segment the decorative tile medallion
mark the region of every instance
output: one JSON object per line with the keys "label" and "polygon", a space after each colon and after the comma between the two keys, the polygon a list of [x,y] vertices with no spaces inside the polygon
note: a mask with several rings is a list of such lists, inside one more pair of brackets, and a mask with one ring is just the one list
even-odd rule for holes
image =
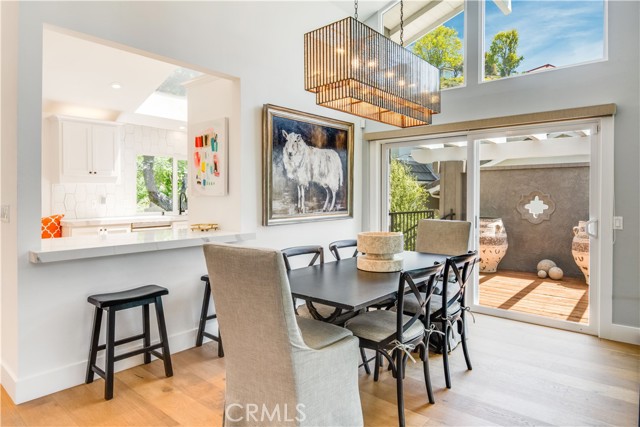
{"label": "decorative tile medallion", "polygon": [[548,194],[545,194],[539,191],[534,191],[526,195],[522,195],[516,207],[522,218],[534,224],[539,224],[545,220],[549,220],[551,215],[555,210],[555,203]]}

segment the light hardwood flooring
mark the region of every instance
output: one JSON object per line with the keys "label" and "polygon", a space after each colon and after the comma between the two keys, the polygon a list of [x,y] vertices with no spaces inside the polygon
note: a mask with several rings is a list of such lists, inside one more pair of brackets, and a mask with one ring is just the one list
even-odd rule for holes
{"label": "light hardwood flooring", "polygon": [[[451,353],[452,389],[447,390],[444,385],[441,356],[435,354],[430,357],[436,404],[428,404],[420,365],[409,362],[405,383],[405,401],[408,426],[560,425],[565,426],[601,425],[633,426],[638,424],[638,389],[640,382],[640,347],[603,340],[590,336],[480,315],[476,315],[476,324],[469,322],[469,345],[473,370],[467,371],[460,347]],[[16,406],[2,389],[1,426],[220,426],[225,384],[224,359],[218,359],[216,343],[208,343],[203,346],[172,355],[175,375],[171,378],[164,378],[162,364],[158,361],[117,373],[114,400],[103,401],[104,382],[99,379],[89,385],[82,385]],[[366,426],[397,426],[395,381],[385,369],[377,383],[360,369],[360,392]]]}
{"label": "light hardwood flooring", "polygon": [[479,302],[484,306],[537,315],[550,318],[588,324],[589,287],[582,278],[566,277],[559,281],[548,279],[541,279],[533,273],[500,270],[495,273],[480,273]]}

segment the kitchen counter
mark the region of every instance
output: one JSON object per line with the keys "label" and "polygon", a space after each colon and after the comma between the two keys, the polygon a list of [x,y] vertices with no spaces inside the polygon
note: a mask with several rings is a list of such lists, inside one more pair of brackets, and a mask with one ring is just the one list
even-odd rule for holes
{"label": "kitchen counter", "polygon": [[68,237],[42,240],[40,249],[30,251],[29,259],[33,263],[44,263],[136,253],[199,246],[209,242],[228,243],[236,243],[255,239],[255,233],[244,233],[233,231],[192,231],[188,229],[165,229],[134,232],[121,235]]}

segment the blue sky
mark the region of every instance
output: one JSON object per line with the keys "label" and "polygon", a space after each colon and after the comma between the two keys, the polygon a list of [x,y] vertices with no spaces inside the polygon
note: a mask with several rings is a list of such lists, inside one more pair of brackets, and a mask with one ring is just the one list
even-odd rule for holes
{"label": "blue sky", "polygon": [[526,71],[548,63],[557,66],[569,65],[602,58],[603,54],[604,8],[602,0],[571,1],[565,0],[556,1],[534,0],[512,0],[512,14],[505,16],[492,1],[486,1],[485,32],[485,50],[489,48],[494,35],[499,32],[515,28],[519,33],[519,47],[518,52],[524,59],[517,71]]}

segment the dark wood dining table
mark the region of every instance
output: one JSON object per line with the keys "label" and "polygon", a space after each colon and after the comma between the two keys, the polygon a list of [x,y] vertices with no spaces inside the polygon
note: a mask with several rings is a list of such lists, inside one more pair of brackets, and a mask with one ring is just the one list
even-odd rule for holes
{"label": "dark wood dining table", "polygon": [[[395,295],[398,290],[401,272],[370,272],[357,269],[357,262],[355,257],[292,270],[288,272],[288,276],[293,297],[305,300],[324,304],[347,310],[359,310],[385,300]],[[445,263],[447,256],[445,255],[406,251],[402,253],[404,271],[432,266],[436,263]]]}

